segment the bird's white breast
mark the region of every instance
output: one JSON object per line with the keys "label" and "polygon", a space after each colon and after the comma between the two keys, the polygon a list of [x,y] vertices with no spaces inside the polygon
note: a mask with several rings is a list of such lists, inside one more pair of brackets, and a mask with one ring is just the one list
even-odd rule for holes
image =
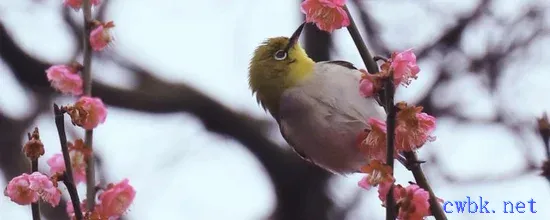
{"label": "bird's white breast", "polygon": [[282,95],[280,109],[280,127],[284,137],[296,150],[303,153],[307,157],[320,166],[337,173],[347,173],[356,171],[366,162],[365,156],[360,153],[357,144],[357,136],[363,129],[368,129],[367,121],[371,116],[380,119],[386,118],[383,110],[374,99],[361,97],[359,91],[359,82],[361,75],[360,71],[335,64],[321,62],[315,64],[313,76],[294,87],[285,91]]}

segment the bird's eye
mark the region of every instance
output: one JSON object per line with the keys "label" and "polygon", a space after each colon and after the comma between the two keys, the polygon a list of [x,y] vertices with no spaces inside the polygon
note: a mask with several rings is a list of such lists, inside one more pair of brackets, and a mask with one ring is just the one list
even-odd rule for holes
{"label": "bird's eye", "polygon": [[287,52],[283,51],[284,50],[281,50],[277,51],[274,55],[274,59],[279,60],[283,60],[287,58]]}

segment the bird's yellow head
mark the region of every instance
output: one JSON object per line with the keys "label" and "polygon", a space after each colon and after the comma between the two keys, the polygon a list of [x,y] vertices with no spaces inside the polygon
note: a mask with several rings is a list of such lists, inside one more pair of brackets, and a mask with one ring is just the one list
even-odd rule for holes
{"label": "bird's yellow head", "polygon": [[264,109],[267,108],[276,119],[278,118],[278,113],[280,98],[285,89],[291,88],[312,74],[315,61],[311,60],[301,46],[297,43],[305,23],[298,28],[290,38],[286,37],[281,37],[269,38],[256,48],[254,55],[250,63],[249,72],[249,84],[252,92],[256,94],[257,99]]}

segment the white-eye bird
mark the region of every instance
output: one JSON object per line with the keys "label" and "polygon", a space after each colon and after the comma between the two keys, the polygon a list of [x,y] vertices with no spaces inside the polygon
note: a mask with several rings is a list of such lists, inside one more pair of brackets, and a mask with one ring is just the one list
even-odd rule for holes
{"label": "white-eye bird", "polygon": [[321,167],[333,172],[343,174],[357,172],[364,165],[369,162],[365,155],[359,151],[357,139],[360,132],[371,127],[366,123],[371,116],[384,121],[386,116],[384,110],[374,98],[363,98],[359,92],[359,83],[362,73],[350,63],[345,61],[334,61],[314,62],[297,42],[304,26],[305,22],[295,31],[291,37],[280,37],[270,38],[257,47],[250,63],[249,72],[249,82],[250,88],[263,108],[268,110],[278,123],[282,135],[291,147],[303,158]]}

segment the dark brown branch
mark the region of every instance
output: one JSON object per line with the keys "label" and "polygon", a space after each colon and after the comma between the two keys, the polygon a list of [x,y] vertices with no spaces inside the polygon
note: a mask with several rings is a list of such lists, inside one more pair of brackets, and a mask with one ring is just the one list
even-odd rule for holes
{"label": "dark brown branch", "polygon": [[[394,88],[392,80],[387,80],[384,87],[385,97],[382,97],[382,100],[385,100],[385,107],[387,114],[387,160],[387,164],[391,167],[393,173],[393,158],[395,131],[395,109],[393,106],[393,98]],[[418,185],[430,193],[430,208],[432,209],[432,213],[436,218],[438,220],[445,220],[447,219],[432,190],[427,181],[421,168],[415,153],[411,152],[410,154],[406,154],[405,156],[409,155],[408,161],[413,161],[414,165],[410,167],[417,182],[422,182]],[[361,55],[366,66],[370,73],[378,73],[378,67],[369,52],[361,38],[356,26],[348,9],[346,7],[345,9],[350,19],[350,25],[348,29]],[[386,213],[386,219],[391,220],[395,219],[396,212],[395,207],[396,209],[393,193],[393,186],[387,196]]]}
{"label": "dark brown branch", "polygon": [[544,145],[545,150],[546,154],[546,159],[543,163],[542,167],[541,168],[542,172],[541,175],[545,177],[549,182],[550,180],[550,122],[547,114],[543,112],[543,116],[536,121],[538,121],[537,126],[538,131]]}
{"label": "dark brown branch", "polygon": [[312,25],[306,24],[304,28],[305,49],[312,60],[316,61],[314,62],[326,61],[330,60],[330,50],[333,44],[332,42],[332,38],[330,34],[324,31],[319,30],[316,26]]}
{"label": "dark brown branch", "polygon": [[[395,110],[393,102],[394,88],[392,77],[385,81],[384,90],[384,94],[380,97],[385,103],[383,105],[387,112],[387,117],[386,121],[387,125],[387,165],[391,167],[391,171],[393,174],[394,166],[394,157],[395,123]],[[358,50],[369,73],[373,74],[379,72],[378,66],[363,41],[356,25],[347,7],[344,8],[350,20],[350,24],[347,28]],[[394,220],[397,214],[397,210],[395,198],[393,195],[393,187],[390,187],[390,191],[387,195],[386,202],[386,220]]]}
{"label": "dark brown branch", "polygon": [[[32,216],[33,220],[39,220],[41,219],[40,210],[40,203],[38,202],[36,202],[31,204],[31,208]],[[36,158],[31,159],[31,174],[35,172],[38,172],[38,157]],[[32,138],[30,133],[27,134],[29,142]]]}
{"label": "dark brown branch", "polygon": [[[395,88],[393,82],[393,76],[390,72],[390,77],[384,81],[385,105],[387,110],[386,123],[386,132],[387,136],[386,149],[386,164],[391,168],[391,172],[394,173],[394,164],[395,138],[396,116],[396,109],[394,106],[394,96]],[[389,191],[386,197],[386,220],[395,220],[397,213],[397,208],[395,199],[393,191],[394,191],[394,187],[392,186]]]}
{"label": "dark brown branch", "polygon": [[347,28],[355,44],[367,70],[370,74],[374,74],[379,72],[378,66],[374,60],[373,57],[367,48],[351,15],[347,7],[344,7],[345,10],[348,16],[350,21],[350,25]]}
{"label": "dark brown branch", "polygon": [[[84,31],[82,39],[84,47],[83,50],[83,65],[84,67],[82,71],[83,87],[83,96],[92,96],[92,77],[91,72],[92,66],[92,50],[90,42],[90,34],[92,30],[92,23],[91,0],[83,0],[82,7],[84,25]],[[93,211],[95,204],[96,191],[95,190],[95,166],[94,162],[93,153],[90,155],[92,156],[86,158],[86,186],[87,210]],[[93,130],[85,130],[85,137],[84,142],[86,147],[92,152],[93,152]]]}
{"label": "dark brown branch", "polygon": [[[350,20],[350,24],[347,28],[361,57],[367,69],[368,73],[375,74],[379,72],[378,66],[376,62],[366,46],[357,27],[351,14],[346,5],[344,8]],[[383,103],[385,99],[385,95],[383,91],[380,91],[377,95],[376,100],[387,112],[387,106]]]}
{"label": "dark brown branch", "polygon": [[78,201],[78,193],[76,187],[74,183],[68,175],[68,172],[64,172],[63,175],[63,181],[67,188],[67,190],[70,196],[72,204],[76,219],[78,220],[82,220],[83,218],[83,214],[80,208],[80,203],[78,202],[75,203],[75,200]]}
{"label": "dark brown branch", "polygon": [[549,121],[548,116],[545,112],[542,117],[538,120],[538,126],[539,134],[544,144],[547,160],[548,158],[550,161],[550,125]]}
{"label": "dark brown branch", "polygon": [[431,214],[438,220],[446,220],[447,218],[442,208],[429,184],[427,179],[418,162],[418,158],[415,152],[404,152],[403,154],[409,163],[407,167],[412,173],[418,185],[425,190],[429,192],[430,196],[429,201]]}
{"label": "dark brown branch", "polygon": [[65,172],[63,180],[69,192],[75,214],[77,220],[82,220],[83,216],[82,212],[80,208],[80,201],[74,182],[73,174],[72,170],[71,161],[67,144],[67,140],[64,123],[64,112],[60,109],[58,105],[54,104],[54,108],[55,122],[57,128],[58,134],[60,141],[61,149],[64,160],[65,168]]}

